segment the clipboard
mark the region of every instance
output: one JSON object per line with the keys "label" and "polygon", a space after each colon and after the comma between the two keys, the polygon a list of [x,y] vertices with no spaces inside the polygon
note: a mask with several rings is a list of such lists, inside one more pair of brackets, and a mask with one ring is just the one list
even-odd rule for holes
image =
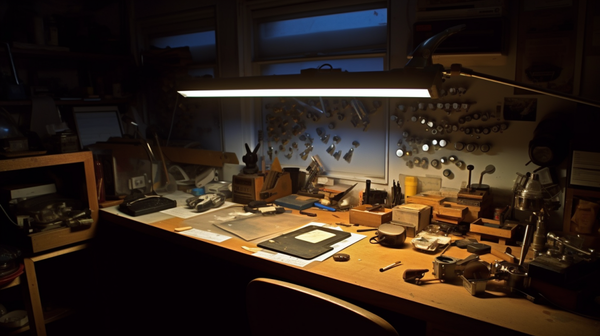
{"label": "clipboard", "polygon": [[291,255],[303,259],[309,260],[334,249],[332,245],[351,236],[351,233],[324,227],[314,225],[310,225],[288,233],[284,234],[274,238],[266,240],[257,244],[257,246],[263,248]]}

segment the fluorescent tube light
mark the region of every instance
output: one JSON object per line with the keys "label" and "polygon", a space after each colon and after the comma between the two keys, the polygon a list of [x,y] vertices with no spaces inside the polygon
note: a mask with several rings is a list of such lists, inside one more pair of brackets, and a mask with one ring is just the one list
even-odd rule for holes
{"label": "fluorescent tube light", "polygon": [[238,90],[198,90],[178,91],[183,97],[406,97],[431,98],[430,92],[426,89],[373,89],[369,88],[355,89],[310,89],[260,89]]}
{"label": "fluorescent tube light", "polygon": [[398,97],[437,98],[442,79],[443,66],[436,65],[423,69],[401,69],[377,72],[342,72],[338,70],[326,69],[310,69],[302,71],[300,75],[284,75],[249,77],[223,78],[199,78],[180,85],[178,91],[183,97]]}

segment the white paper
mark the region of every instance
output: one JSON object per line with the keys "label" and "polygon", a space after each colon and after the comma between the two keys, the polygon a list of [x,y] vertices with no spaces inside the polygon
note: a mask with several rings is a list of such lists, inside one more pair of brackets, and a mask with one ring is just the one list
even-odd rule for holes
{"label": "white paper", "polygon": [[280,253],[276,253],[267,250],[263,250],[255,253],[252,255],[259,257],[295,266],[302,267],[306,266],[308,264],[314,260],[307,260],[291,256],[286,254]]}
{"label": "white paper", "polygon": [[295,239],[311,243],[317,243],[336,236],[333,233],[320,230],[312,230],[314,231],[307,232],[303,234],[296,236]]}
{"label": "white paper", "polygon": [[594,187],[600,187],[600,153],[595,152],[573,151],[571,175],[570,184]]}
{"label": "white paper", "polygon": [[215,242],[219,242],[219,243],[227,240],[231,238],[231,237],[224,235],[207,231],[206,231],[195,229],[179,232],[180,234],[211,241]]}
{"label": "white paper", "polygon": [[339,242],[333,245],[332,244],[333,250],[331,251],[326,253],[319,256],[314,259],[316,261],[323,261],[344,249],[366,237],[367,236],[359,234],[353,233],[351,233],[351,236],[342,241]]}
{"label": "white paper", "polygon": [[120,216],[132,219],[132,220],[140,222],[145,224],[149,224],[160,221],[165,220],[172,218],[172,216],[165,214],[161,212],[156,212],[148,214],[137,216],[131,216],[122,212],[118,210],[118,206],[104,208],[101,210]]}

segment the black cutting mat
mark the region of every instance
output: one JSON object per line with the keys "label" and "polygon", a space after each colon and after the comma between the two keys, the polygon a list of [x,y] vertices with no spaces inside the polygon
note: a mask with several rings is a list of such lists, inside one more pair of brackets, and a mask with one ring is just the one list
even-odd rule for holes
{"label": "black cutting mat", "polygon": [[[258,247],[264,248],[294,256],[300,258],[309,260],[334,249],[330,246],[349,237],[350,233],[342,231],[314,225],[310,225],[294,231],[259,243]],[[324,239],[313,242],[309,238],[318,239],[320,236]],[[303,239],[308,237],[308,241]]]}

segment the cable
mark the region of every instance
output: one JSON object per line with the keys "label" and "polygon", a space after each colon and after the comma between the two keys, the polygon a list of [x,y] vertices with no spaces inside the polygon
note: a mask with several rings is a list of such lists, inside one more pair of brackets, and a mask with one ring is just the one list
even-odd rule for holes
{"label": "cable", "polygon": [[566,308],[549,299],[549,298],[542,294],[542,293],[538,292],[537,295],[541,298],[545,300],[549,304],[557,308],[573,314],[598,321],[600,321],[600,317],[586,314],[575,311],[571,309]]}
{"label": "cable", "polygon": [[170,139],[173,127],[175,114],[177,107],[179,96],[179,94],[176,95],[174,110],[173,110],[171,123],[167,139],[166,146],[170,145],[169,144]]}
{"label": "cable", "polygon": [[2,205],[1,203],[0,206],[0,207],[5,215],[12,224],[18,227],[19,225],[12,220],[12,219],[6,211]]}

